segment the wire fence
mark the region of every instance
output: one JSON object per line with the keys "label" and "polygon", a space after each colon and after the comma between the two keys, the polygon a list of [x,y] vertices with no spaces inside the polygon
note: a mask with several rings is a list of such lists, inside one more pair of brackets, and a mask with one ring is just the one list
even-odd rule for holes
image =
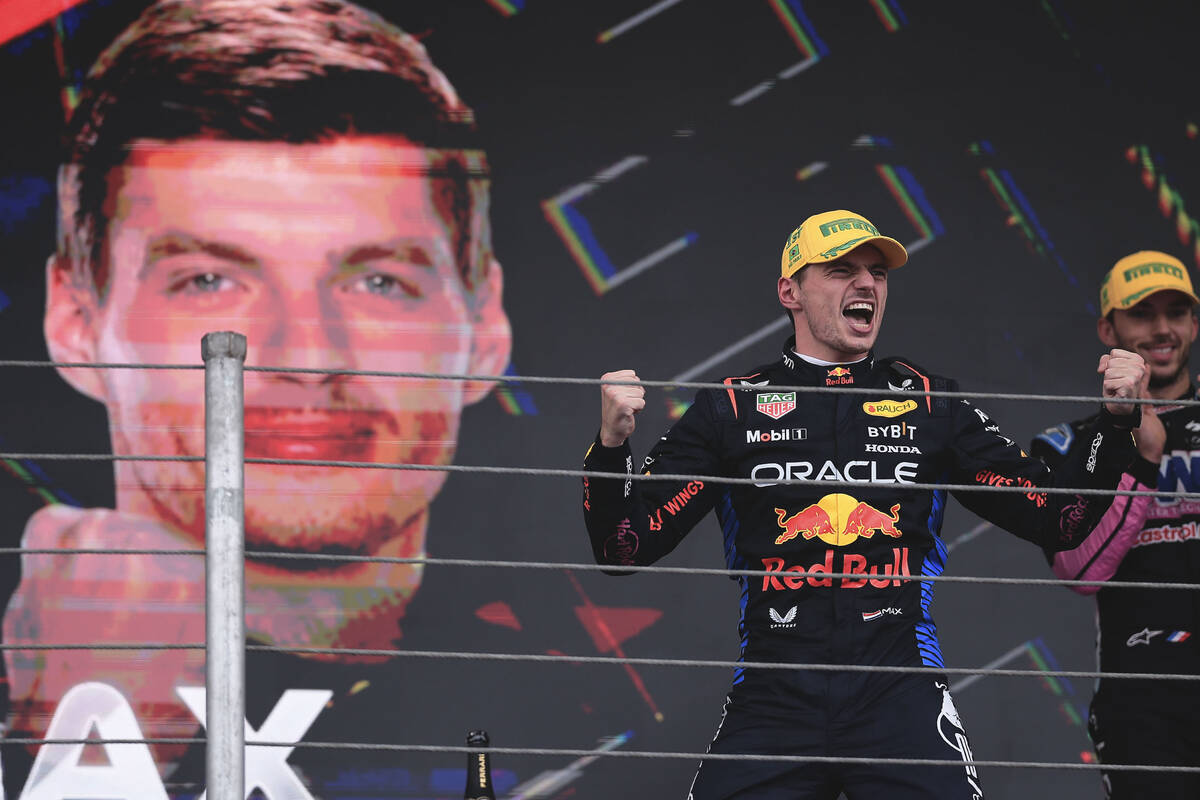
{"label": "wire fence", "polygon": [[[1103,672],[1087,670],[898,666],[874,664],[773,662],[687,658],[669,658],[386,648],[278,646],[250,643],[247,652],[280,652],[325,657],[357,657],[612,665],[675,668],[705,668],[877,674],[904,674],[1129,680],[1178,682],[1190,687],[1200,676],[1192,673]],[[1021,769],[1095,770],[1200,773],[1200,766],[1169,766],[958,759],[861,758],[802,755],[728,754],[684,752],[491,746],[483,749],[491,754],[566,757],[763,761],[769,762],[999,767]],[[783,478],[767,480],[726,475],[601,472],[559,467],[396,463],[247,457],[244,464],[308,468],[402,470],[507,476],[603,479],[626,481],[693,481],[732,486],[802,486],[828,488],[862,487],[864,480]],[[371,556],[354,554],[246,551],[246,559],[310,561],[321,565],[366,563],[469,568],[590,571],[751,578],[779,576],[778,571],[649,565],[618,567],[588,563],[517,560]],[[246,373],[300,373],[348,377],[583,386],[628,385],[675,390],[763,391],[761,386],[678,380],[625,381],[570,377],[245,366]],[[1200,583],[916,574],[887,576],[898,582],[1121,588],[1195,592]],[[1099,396],[836,387],[772,385],[770,391],[838,394],[1042,402],[1101,403],[1113,400]],[[901,491],[1004,492],[1098,496],[1150,497],[1165,502],[1200,498],[1199,492],[1130,490],[1041,486],[1037,487],[912,481],[896,488]],[[0,651],[204,651],[205,642],[2,643]],[[401,752],[472,753],[482,748],[432,744],[300,741],[247,741],[246,746]],[[202,463],[204,456],[90,453],[0,452],[0,458],[17,461],[156,462]],[[97,555],[128,556],[205,556],[205,549],[57,548],[4,547],[0,556]],[[203,364],[136,364],[0,360],[0,368],[203,370]],[[151,744],[190,745],[206,742],[205,738],[79,739],[8,737],[3,741],[15,745]],[[862,579],[863,573],[790,570],[789,580],[809,577]],[[1177,408],[1200,406],[1200,401],[1140,398],[1121,402]]]}

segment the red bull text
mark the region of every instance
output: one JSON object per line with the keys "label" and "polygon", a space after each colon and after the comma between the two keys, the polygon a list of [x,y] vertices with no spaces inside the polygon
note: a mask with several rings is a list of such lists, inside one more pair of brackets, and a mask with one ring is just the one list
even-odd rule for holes
{"label": "red bull text", "polygon": [[850,370],[847,368],[838,366],[828,370],[825,382],[826,386],[846,385],[853,384],[854,380]]}
{"label": "red bull text", "polygon": [[[762,591],[800,589],[807,583],[810,587],[833,587],[835,578],[820,575],[836,572],[846,573],[848,577],[838,578],[838,587],[850,589],[863,588],[869,584],[876,589],[901,585],[900,577],[911,577],[908,547],[893,547],[891,563],[870,564],[866,556],[852,553],[843,553],[839,569],[835,569],[837,551],[831,548],[826,550],[824,560],[805,567],[798,565],[787,565],[785,559],[776,557],[762,558],[763,568],[770,574],[763,576]],[[849,577],[849,575],[861,575],[862,577]]]}

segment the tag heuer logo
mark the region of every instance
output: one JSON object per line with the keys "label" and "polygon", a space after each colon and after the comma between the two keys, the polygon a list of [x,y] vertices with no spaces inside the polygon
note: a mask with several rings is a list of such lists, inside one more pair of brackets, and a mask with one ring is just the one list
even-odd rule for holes
{"label": "tag heuer logo", "polygon": [[892,418],[916,409],[918,405],[914,400],[906,400],[901,402],[884,400],[882,401],[868,401],[863,403],[863,409],[868,415]]}
{"label": "tag heuer logo", "polygon": [[758,394],[756,406],[757,411],[777,420],[796,408],[796,392],[788,393],[766,393]]}

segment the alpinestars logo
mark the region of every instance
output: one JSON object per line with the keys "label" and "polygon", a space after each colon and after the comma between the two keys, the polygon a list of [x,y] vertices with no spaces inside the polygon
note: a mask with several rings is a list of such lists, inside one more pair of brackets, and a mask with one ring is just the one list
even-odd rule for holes
{"label": "alpinestars logo", "polygon": [[770,629],[789,628],[796,628],[795,620],[797,613],[797,607],[793,605],[785,614],[781,615],[773,608],[769,608],[769,615],[772,621]]}
{"label": "alpinestars logo", "polygon": [[972,800],[982,800],[983,796],[975,766],[969,762],[973,761],[973,755],[969,745],[957,710],[949,693],[947,685],[935,682],[935,687],[941,689],[943,694],[943,705],[936,721],[936,729],[943,741],[952,749],[958,752],[966,763],[965,768],[967,782],[972,790]]}

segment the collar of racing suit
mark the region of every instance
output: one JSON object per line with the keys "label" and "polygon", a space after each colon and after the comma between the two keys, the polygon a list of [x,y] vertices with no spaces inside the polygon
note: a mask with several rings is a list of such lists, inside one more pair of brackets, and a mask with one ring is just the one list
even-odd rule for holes
{"label": "collar of racing suit", "polygon": [[874,354],[872,350],[864,359],[846,364],[820,365],[809,363],[794,353],[795,339],[793,335],[785,342],[782,354],[782,363],[785,369],[794,375],[797,384],[811,384],[831,386],[860,384],[866,381],[874,366]]}
{"label": "collar of racing suit", "polygon": [[[1175,399],[1183,401],[1194,400],[1200,400],[1200,391],[1195,384],[1189,384],[1188,388]],[[1171,411],[1178,410],[1181,406],[1169,405],[1157,405],[1155,411],[1159,414],[1167,413]]]}

